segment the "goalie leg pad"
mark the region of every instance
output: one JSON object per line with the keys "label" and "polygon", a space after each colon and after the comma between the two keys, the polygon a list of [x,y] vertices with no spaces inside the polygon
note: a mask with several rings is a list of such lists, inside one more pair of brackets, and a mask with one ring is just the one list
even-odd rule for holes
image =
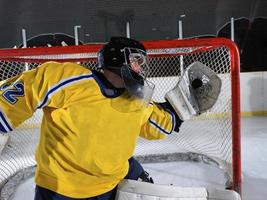
{"label": "goalie leg pad", "polygon": [[151,184],[147,183],[130,180],[123,180],[118,186],[116,197],[116,200],[141,200],[139,199],[148,200],[156,200],[154,199],[167,200],[171,199],[174,200],[179,200],[183,199],[190,200],[196,199],[203,200],[241,200],[240,195],[234,191],[230,190],[216,189],[210,189],[202,187],[183,187],[164,185]]}

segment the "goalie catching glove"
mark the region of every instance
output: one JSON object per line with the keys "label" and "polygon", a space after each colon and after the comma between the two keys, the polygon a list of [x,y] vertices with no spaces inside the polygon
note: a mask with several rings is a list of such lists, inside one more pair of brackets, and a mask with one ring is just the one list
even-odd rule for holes
{"label": "goalie catching glove", "polygon": [[182,120],[186,120],[205,112],[213,107],[217,100],[221,90],[221,80],[216,73],[209,68],[203,64],[199,62],[194,62],[187,68],[178,83],[173,89],[166,93],[165,98],[171,105],[180,118]]}

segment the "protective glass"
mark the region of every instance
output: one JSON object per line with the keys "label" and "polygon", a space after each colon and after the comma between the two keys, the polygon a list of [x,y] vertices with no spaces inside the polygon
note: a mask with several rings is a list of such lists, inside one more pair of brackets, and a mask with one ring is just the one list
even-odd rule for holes
{"label": "protective glass", "polygon": [[148,60],[145,52],[139,49],[129,48],[124,48],[125,62],[121,69],[121,76],[124,82],[126,88],[130,95],[132,95],[142,101],[144,105],[147,105],[150,101],[152,97],[154,91],[155,85],[147,80],[147,78],[149,71],[148,63],[147,62]]}
{"label": "protective glass", "polygon": [[124,48],[122,50],[124,54],[125,63],[124,64],[128,66],[130,70],[137,74],[144,79],[148,76],[149,70],[148,63],[148,59],[145,51],[141,50],[142,49],[130,48]]}

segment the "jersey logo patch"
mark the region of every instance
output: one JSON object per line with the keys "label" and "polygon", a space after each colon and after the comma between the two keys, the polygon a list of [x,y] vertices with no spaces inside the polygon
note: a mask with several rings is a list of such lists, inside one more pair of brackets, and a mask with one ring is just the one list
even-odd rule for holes
{"label": "jersey logo patch", "polygon": [[[16,82],[10,85],[5,85],[1,87],[1,90],[5,90],[2,95],[5,99],[5,100],[11,104],[15,104],[18,100],[17,97],[25,96],[24,95],[24,86],[23,82]],[[11,86],[14,86],[14,88],[12,87],[11,89]]]}

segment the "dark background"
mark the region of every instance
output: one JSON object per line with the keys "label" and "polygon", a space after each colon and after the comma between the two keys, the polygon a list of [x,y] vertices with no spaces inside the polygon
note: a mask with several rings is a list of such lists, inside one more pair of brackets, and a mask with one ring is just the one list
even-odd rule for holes
{"label": "dark background", "polygon": [[178,19],[183,21],[183,38],[202,37],[217,37],[217,36],[230,38],[230,20],[232,16],[235,20],[235,41],[239,47],[241,58],[241,71],[259,71],[267,70],[267,62],[265,61],[267,57],[267,0],[137,0],[133,1],[129,0],[50,0],[43,1],[37,0],[1,0],[0,5],[0,48],[10,48],[21,45],[22,41],[22,29],[26,30],[28,39],[44,33],[63,33],[72,36],[74,35],[74,26],[81,25],[81,29],[79,29],[79,39],[84,43],[107,42],[111,36],[126,35],[126,22],[130,21],[131,37],[140,40],[178,39]]}

